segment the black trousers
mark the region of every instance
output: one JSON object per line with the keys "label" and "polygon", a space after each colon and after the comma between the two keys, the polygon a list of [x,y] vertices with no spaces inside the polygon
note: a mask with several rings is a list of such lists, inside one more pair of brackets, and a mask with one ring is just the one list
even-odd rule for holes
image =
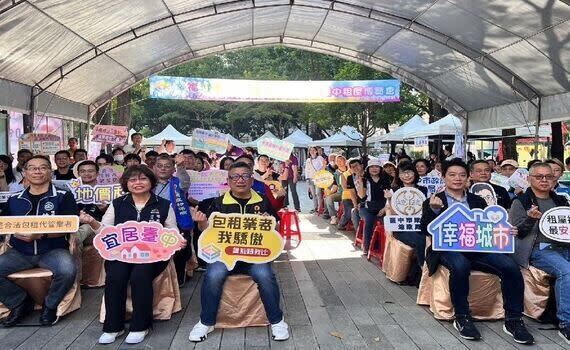
{"label": "black trousers", "polygon": [[127,288],[130,282],[133,311],[131,319],[130,330],[134,332],[143,331],[151,327],[153,318],[153,280],[165,270],[169,261],[164,261],[146,264],[133,264],[116,261],[105,261],[106,280],[105,289],[105,301],[106,315],[102,331],[107,333],[118,332],[124,329],[126,310]]}

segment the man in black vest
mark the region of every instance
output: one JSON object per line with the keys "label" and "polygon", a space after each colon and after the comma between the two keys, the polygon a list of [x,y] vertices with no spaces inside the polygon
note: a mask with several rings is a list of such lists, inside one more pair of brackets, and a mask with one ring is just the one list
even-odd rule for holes
{"label": "man in black vest", "polygon": [[569,205],[565,197],[558,195],[552,191],[552,183],[555,178],[552,168],[546,163],[538,162],[531,166],[528,177],[530,185],[526,192],[513,200],[513,204],[511,208],[509,217],[511,224],[517,227],[519,233],[516,242],[515,259],[521,266],[528,268],[529,264],[547,273],[556,278],[555,291],[558,318],[560,323],[559,335],[570,345],[570,244],[554,241],[546,237],[540,232],[539,225],[540,218],[547,210],[556,207]]}
{"label": "man in black vest", "polygon": [[[77,268],[75,262],[68,249],[69,245],[65,234],[57,233],[50,234],[14,234],[10,239],[10,244],[12,248],[0,256],[0,301],[10,310],[10,314],[3,322],[3,327],[10,327],[15,325],[24,317],[33,311],[34,303],[30,296],[20,287],[6,277],[13,273],[38,267],[49,269],[53,274],[53,279],[44,303],[39,322],[43,325],[51,325],[56,323],[58,319],[56,313],[58,305],[72,286],[76,278]],[[14,195],[9,198],[5,215],[9,216],[22,215],[79,215],[77,205],[71,192],[59,191],[51,183],[52,172],[50,159],[44,156],[36,155],[29,159],[24,166],[24,175],[31,185],[27,189]]]}
{"label": "man in black vest", "polygon": [[[434,251],[429,247],[426,253],[426,260],[430,275],[436,272],[439,265],[443,265],[450,271],[449,286],[451,299],[455,312],[454,326],[459,332],[461,337],[471,340],[477,340],[482,337],[474,324],[470,315],[468,298],[469,292],[469,281],[470,271],[473,269],[494,274],[500,277],[506,317],[503,329],[506,333],[512,336],[516,342],[524,344],[532,344],[534,340],[533,336],[528,332],[522,319],[524,292],[524,281],[519,268],[512,258],[504,254],[478,253],[467,253],[447,251]],[[443,163],[442,173],[445,184],[445,190],[433,195],[423,203],[421,226],[422,231],[425,235],[429,235],[426,227],[452,204],[459,203],[471,209],[477,208],[482,209],[486,207],[486,203],[481,197],[465,191],[468,181],[468,167],[462,160],[454,159]]]}

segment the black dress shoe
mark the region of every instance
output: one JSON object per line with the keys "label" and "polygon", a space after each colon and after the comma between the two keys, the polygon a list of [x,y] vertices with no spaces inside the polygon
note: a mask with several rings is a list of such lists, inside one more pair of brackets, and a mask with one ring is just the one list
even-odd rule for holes
{"label": "black dress shoe", "polygon": [[25,317],[33,311],[34,307],[34,302],[28,295],[25,300],[19,305],[11,310],[9,315],[3,320],[2,325],[5,327],[12,327],[16,325]]}
{"label": "black dress shoe", "polygon": [[42,312],[40,316],[39,323],[43,326],[50,326],[55,324],[60,319],[57,315],[57,309],[51,309],[44,305]]}

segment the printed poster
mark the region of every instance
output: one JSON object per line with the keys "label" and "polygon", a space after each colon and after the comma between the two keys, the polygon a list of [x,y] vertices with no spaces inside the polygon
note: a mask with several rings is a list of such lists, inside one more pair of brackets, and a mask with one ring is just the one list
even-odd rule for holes
{"label": "printed poster", "polygon": [[210,215],[208,228],[201,234],[198,243],[198,256],[209,264],[218,261],[223,262],[229,270],[233,269],[237,261],[241,261],[254,264],[267,263],[276,259],[282,252],[285,242],[282,237],[276,230],[276,219],[272,216],[248,214],[224,214],[216,212]]}

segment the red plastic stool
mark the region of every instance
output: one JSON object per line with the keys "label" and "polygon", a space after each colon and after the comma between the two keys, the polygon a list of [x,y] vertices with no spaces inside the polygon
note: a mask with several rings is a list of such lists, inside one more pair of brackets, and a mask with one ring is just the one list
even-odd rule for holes
{"label": "red plastic stool", "polygon": [[383,257],[385,246],[385,230],[383,224],[379,218],[376,222],[375,226],[371,240],[367,259],[370,260],[374,258],[378,259],[380,267],[382,267],[383,261]]}
{"label": "red plastic stool", "polygon": [[296,210],[291,210],[284,208],[279,211],[280,219],[281,217],[279,231],[282,237],[283,237],[287,240],[291,240],[292,236],[297,236],[300,243],[301,241],[301,234],[298,216]]}
{"label": "red plastic stool", "polygon": [[354,246],[356,247],[360,246],[362,248],[364,236],[364,226],[365,224],[364,219],[360,219],[359,223],[355,236]]}

